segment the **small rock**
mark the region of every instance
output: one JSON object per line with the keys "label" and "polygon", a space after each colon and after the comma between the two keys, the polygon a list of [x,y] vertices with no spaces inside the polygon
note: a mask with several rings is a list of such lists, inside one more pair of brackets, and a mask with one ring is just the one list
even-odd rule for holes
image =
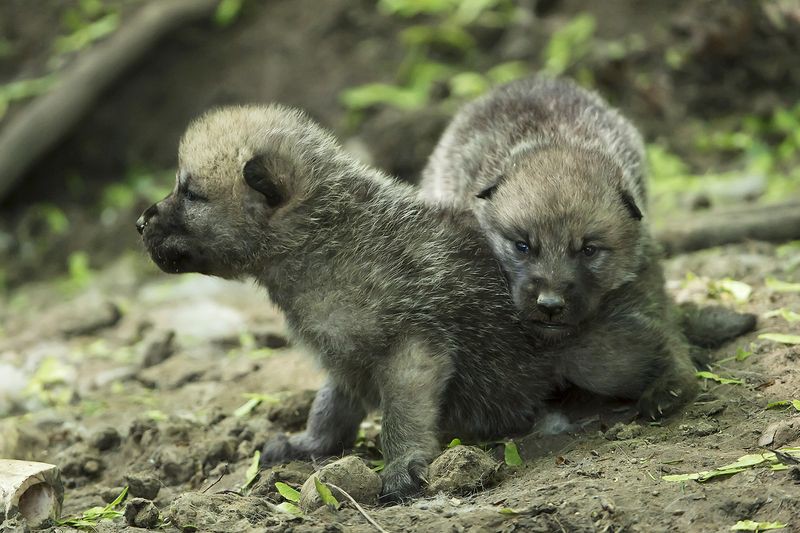
{"label": "small rock", "polygon": [[305,390],[289,395],[279,403],[270,406],[267,415],[268,420],[279,427],[288,431],[296,430],[302,428],[305,424],[307,420],[310,408],[316,394],[314,390]]}
{"label": "small rock", "polygon": [[628,440],[636,438],[642,435],[643,431],[642,426],[635,422],[628,424],[626,424],[619,422],[606,431],[604,435],[607,440]]}
{"label": "small rock", "polygon": [[249,494],[255,496],[263,496],[275,501],[283,501],[275,487],[275,482],[283,482],[292,486],[302,486],[305,482],[314,472],[312,465],[308,463],[296,461],[283,465],[277,466],[268,471],[262,472],[259,478],[250,490]]}
{"label": "small rock", "polygon": [[188,449],[184,447],[166,446],[159,450],[155,459],[156,464],[159,468],[162,475],[162,479],[165,485],[170,486],[177,485],[189,481],[194,475],[196,471],[194,459],[188,453]]}
{"label": "small rock", "polygon": [[105,451],[113,449],[119,446],[121,442],[121,437],[117,430],[111,427],[106,427],[94,432],[89,439],[89,444],[100,451]]}
{"label": "small rock", "polygon": [[169,358],[174,352],[174,344],[175,332],[171,330],[156,330],[149,333],[142,342],[142,367],[147,368],[158,364]]}
{"label": "small rock", "polygon": [[462,494],[481,489],[492,481],[500,465],[489,454],[473,446],[456,446],[446,450],[430,464],[428,475],[429,483],[425,491],[430,495],[434,495],[440,492],[451,494]]}
{"label": "small rock", "polygon": [[758,441],[758,446],[768,446],[776,448],[792,443],[800,438],[800,419],[795,418],[793,419],[786,419],[770,424],[762,433]]}
{"label": "small rock", "polygon": [[104,464],[98,459],[92,459],[90,458],[85,461],[82,467],[82,472],[88,477],[96,477],[102,472],[104,468]]}
{"label": "small rock", "polygon": [[124,512],[124,517],[128,525],[141,528],[149,529],[153,529],[157,527],[159,523],[159,511],[152,501],[142,498],[132,498],[127,502]]}
{"label": "small rock", "polygon": [[132,472],[125,475],[124,478],[129,488],[130,495],[134,497],[152,500],[156,498],[161,487],[161,483],[157,476],[155,471],[141,471],[139,472]]}
{"label": "small rock", "polygon": [[66,320],[65,324],[62,325],[61,332],[66,336],[90,335],[100,330],[111,327],[117,324],[122,316],[120,310],[114,303],[106,301],[98,305],[94,305],[90,306],[85,309],[81,309],[72,314],[72,318]]}
{"label": "small rock", "polygon": [[713,419],[702,419],[695,422],[680,425],[679,428],[682,432],[684,436],[695,437],[701,437],[713,434],[719,431],[719,423]]}
{"label": "small rock", "polygon": [[[376,504],[382,485],[380,477],[374,472],[359,458],[355,456],[347,456],[323,467],[308,478],[303,485],[301,491],[300,506],[303,511],[310,512],[324,505],[318,494],[314,480],[318,479],[323,482],[334,485],[346,492],[359,503],[371,505]],[[346,499],[336,488],[330,487],[333,494],[338,500],[342,501]]]}
{"label": "small rock", "polygon": [[289,343],[286,337],[280,334],[269,332],[265,332],[263,333],[258,333],[254,334],[256,345],[260,348],[278,349],[286,347]]}
{"label": "small rock", "polygon": [[232,439],[217,439],[209,444],[203,460],[204,471],[208,471],[223,462],[232,462],[236,460],[237,456],[237,452],[236,441]]}

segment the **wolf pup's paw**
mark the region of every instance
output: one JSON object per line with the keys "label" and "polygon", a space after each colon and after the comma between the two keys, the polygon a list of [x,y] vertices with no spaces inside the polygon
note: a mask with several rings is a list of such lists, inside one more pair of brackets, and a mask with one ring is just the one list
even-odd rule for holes
{"label": "wolf pup's paw", "polygon": [[664,376],[652,384],[644,391],[637,404],[639,416],[648,419],[657,420],[674,413],[693,399],[697,391],[697,385],[693,376],[682,377],[678,376]]}
{"label": "wolf pup's paw", "polygon": [[427,483],[426,479],[428,466],[427,461],[417,456],[410,458],[401,458],[393,461],[387,465],[381,474],[383,483],[380,500],[385,503],[397,503],[405,501],[418,494]]}

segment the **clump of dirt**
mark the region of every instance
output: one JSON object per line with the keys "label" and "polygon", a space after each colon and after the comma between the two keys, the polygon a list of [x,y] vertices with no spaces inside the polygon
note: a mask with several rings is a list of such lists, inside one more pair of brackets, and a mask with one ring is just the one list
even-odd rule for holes
{"label": "clump of dirt", "polygon": [[473,446],[463,446],[459,445],[446,450],[431,463],[428,474],[429,483],[426,488],[426,492],[430,495],[434,495],[440,492],[457,495],[483,489],[491,485],[500,466],[489,454],[480,449]]}
{"label": "clump of dirt", "polygon": [[382,486],[381,478],[367,466],[362,459],[355,456],[347,456],[324,466],[305,481],[300,492],[300,508],[306,512],[310,512],[324,505],[316,486],[318,481],[331,485],[330,489],[333,495],[340,501],[346,501],[346,497],[342,490],[359,503],[373,505],[377,503]]}

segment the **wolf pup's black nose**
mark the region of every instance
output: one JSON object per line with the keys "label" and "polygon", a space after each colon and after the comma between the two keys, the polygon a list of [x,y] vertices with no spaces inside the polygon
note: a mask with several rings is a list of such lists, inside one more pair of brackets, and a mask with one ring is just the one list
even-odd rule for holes
{"label": "wolf pup's black nose", "polygon": [[155,203],[142,213],[142,215],[136,220],[136,228],[140,235],[143,234],[144,229],[153,215],[157,214],[157,208]]}
{"label": "wolf pup's black nose", "polygon": [[538,295],[537,302],[537,307],[542,311],[552,317],[560,313],[565,308],[565,302],[562,296],[551,294],[543,294]]}

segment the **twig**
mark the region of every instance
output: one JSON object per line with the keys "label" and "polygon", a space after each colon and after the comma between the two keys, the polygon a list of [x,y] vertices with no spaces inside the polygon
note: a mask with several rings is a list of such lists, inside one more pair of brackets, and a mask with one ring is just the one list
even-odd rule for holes
{"label": "twig", "polygon": [[351,495],[341,488],[331,483],[325,483],[330,487],[337,490],[343,494],[368,521],[372,525],[381,533],[388,533],[385,529],[380,526],[356,501]]}
{"label": "twig", "polygon": [[222,470],[218,478],[207,487],[200,492],[204,494],[207,492],[217,484],[220,482],[223,477],[229,473],[228,467],[227,463]]}

